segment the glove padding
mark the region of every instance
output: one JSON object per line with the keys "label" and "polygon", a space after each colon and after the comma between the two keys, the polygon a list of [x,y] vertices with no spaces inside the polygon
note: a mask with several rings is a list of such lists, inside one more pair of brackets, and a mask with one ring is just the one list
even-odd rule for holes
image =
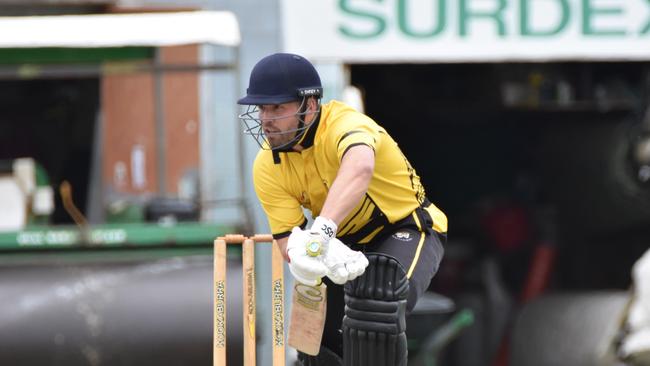
{"label": "glove padding", "polygon": [[335,283],[341,285],[360,276],[365,270],[369,263],[367,259],[363,253],[359,251],[355,251],[351,249],[336,238],[332,238],[329,242],[329,247],[327,252],[324,257],[324,262],[327,268],[327,276]]}
{"label": "glove padding", "polygon": [[311,286],[317,285],[321,282],[321,278],[328,274],[328,269],[323,260],[323,255],[315,256],[307,255],[306,244],[313,240],[313,235],[306,231],[301,230],[299,227],[294,227],[288,239],[287,250],[287,255],[290,259],[289,266],[290,271],[296,280],[304,284]]}

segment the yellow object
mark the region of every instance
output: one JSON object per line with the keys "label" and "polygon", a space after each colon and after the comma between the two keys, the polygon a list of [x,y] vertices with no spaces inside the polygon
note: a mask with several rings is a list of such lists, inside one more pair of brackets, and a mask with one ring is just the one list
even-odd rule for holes
{"label": "yellow object", "polygon": [[60,185],[60,193],[64,207],[65,209],[79,227],[83,228],[88,226],[88,222],[84,216],[74,203],[72,197],[72,187],[68,181],[63,181]]}
{"label": "yellow object", "polygon": [[322,249],[322,245],[320,241],[313,239],[307,244],[306,249],[308,255],[312,257],[315,257],[321,254]]}
{"label": "yellow object", "polygon": [[[272,151],[260,150],[254,163],[253,176],[256,193],[268,218],[273,234],[279,236],[290,233],[294,226],[303,227],[307,221],[302,208],[309,209],[314,217],[319,215],[339,169],[341,160],[348,148],[364,144],[375,151],[375,166],[373,176],[365,196],[338,225],[337,236],[360,236],[358,243],[363,244],[370,241],[381,232],[390,232],[392,224],[409,216],[415,209],[424,205],[432,218],[434,231],[443,233],[447,231],[447,220],[445,214],[434,205],[425,205],[426,194],[419,177],[396,143],[385,130],[371,119],[340,102],[332,101],[322,105],[320,119],[305,132],[302,151],[279,152],[279,164],[274,160]],[[440,157],[433,156],[430,163],[435,166]]]}

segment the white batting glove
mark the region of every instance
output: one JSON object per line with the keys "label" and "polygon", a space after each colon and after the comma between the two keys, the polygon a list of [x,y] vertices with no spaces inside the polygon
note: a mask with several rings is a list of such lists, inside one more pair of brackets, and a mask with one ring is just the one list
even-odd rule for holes
{"label": "white batting glove", "polygon": [[[332,220],[319,216],[314,221],[310,229],[304,231],[294,227],[289,238],[290,242],[293,235],[294,237],[293,242],[295,243],[295,247],[299,247],[299,242],[304,240],[304,247],[308,255],[314,257],[323,256],[327,253],[329,240],[336,236],[337,226]],[[303,232],[298,235],[297,231]],[[298,237],[302,238],[300,240],[296,239]]]}
{"label": "white batting glove", "polygon": [[324,261],[327,268],[327,276],[335,283],[341,285],[360,276],[365,270],[369,263],[365,255],[359,251],[354,251],[337,239],[334,238],[329,241],[329,248]]}
{"label": "white batting glove", "polygon": [[[324,263],[322,255],[318,254],[314,255],[317,251],[320,252],[321,238],[317,235],[313,235],[310,233],[302,230],[298,227],[294,227],[288,239],[287,248],[287,255],[290,259],[289,266],[290,271],[296,280],[304,284],[312,286],[318,285],[321,281],[321,278],[327,274],[328,270]],[[312,248],[308,253],[308,246],[318,248]]]}
{"label": "white batting glove", "polygon": [[332,220],[318,215],[315,219],[311,227],[308,231],[313,235],[318,235],[321,239],[322,244],[323,246],[321,255],[326,253],[329,240],[336,237],[337,227],[336,223]]}

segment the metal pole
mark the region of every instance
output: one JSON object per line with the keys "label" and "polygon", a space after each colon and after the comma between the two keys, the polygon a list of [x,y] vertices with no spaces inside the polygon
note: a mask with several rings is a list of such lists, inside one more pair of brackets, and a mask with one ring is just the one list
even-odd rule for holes
{"label": "metal pole", "polygon": [[[244,135],[242,131],[240,122],[237,116],[239,106],[236,107],[235,120],[236,125],[235,130],[240,132],[237,135],[239,170],[240,189],[239,193],[241,209],[243,210],[244,218],[246,225],[245,229],[249,231],[253,232],[255,227],[254,217],[248,204],[248,201],[246,193],[245,182],[247,182],[248,171],[246,168],[246,153]],[[235,83],[237,92],[236,99],[240,93],[241,83],[240,66],[240,47],[234,47],[234,64],[235,66],[234,71]]]}
{"label": "metal pole", "polygon": [[154,110],[156,134],[156,160],[157,174],[158,194],[163,197],[167,195],[166,176],[166,146],[165,141],[166,137],[164,113],[164,94],[163,75],[162,71],[158,68],[161,63],[160,48],[156,48],[154,58],[154,70],[153,74],[154,88]]}

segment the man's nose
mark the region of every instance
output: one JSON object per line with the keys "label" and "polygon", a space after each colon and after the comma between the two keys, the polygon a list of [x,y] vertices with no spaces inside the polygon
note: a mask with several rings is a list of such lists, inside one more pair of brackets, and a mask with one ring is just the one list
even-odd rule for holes
{"label": "man's nose", "polygon": [[265,110],[260,110],[259,115],[259,117],[262,122],[262,123],[267,125],[271,123],[272,121],[272,120],[269,115],[269,113],[264,111]]}
{"label": "man's nose", "polygon": [[269,126],[271,125],[273,120],[267,117],[260,115],[260,119],[263,126]]}

